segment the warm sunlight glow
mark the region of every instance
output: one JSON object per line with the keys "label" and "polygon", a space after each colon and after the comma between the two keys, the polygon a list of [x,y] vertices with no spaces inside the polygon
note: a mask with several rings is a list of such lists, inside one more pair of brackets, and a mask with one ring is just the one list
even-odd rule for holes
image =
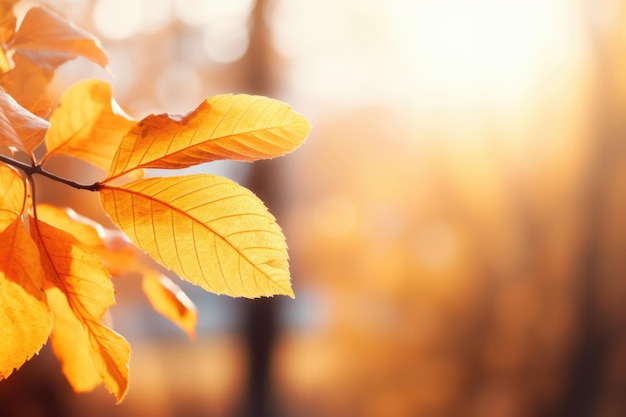
{"label": "warm sunlight glow", "polygon": [[137,0],[100,0],[96,2],[94,10],[94,22],[95,26],[100,33],[107,38],[115,40],[121,40],[132,36],[139,31],[142,21],[142,12],[143,14],[142,2]]}
{"label": "warm sunlight glow", "polygon": [[[272,27],[274,44],[278,51],[293,61],[287,79],[291,87],[311,100],[347,105],[369,102],[382,103],[397,103],[400,98],[428,111],[439,108],[460,109],[490,106],[518,106],[530,89],[536,88],[538,79],[573,66],[570,61],[586,46],[580,35],[580,28],[572,16],[576,9],[568,0],[509,2],[478,0],[469,2],[424,0],[409,3],[399,0],[359,3],[356,17],[353,1],[336,5],[329,0],[336,12],[331,16],[323,13],[324,7],[314,7],[302,0],[277,1],[266,16]],[[324,21],[324,31],[319,31],[319,21]]]}

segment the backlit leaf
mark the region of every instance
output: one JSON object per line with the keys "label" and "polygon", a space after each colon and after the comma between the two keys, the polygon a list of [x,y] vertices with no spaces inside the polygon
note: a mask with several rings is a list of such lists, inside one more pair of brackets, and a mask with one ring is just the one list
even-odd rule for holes
{"label": "backlit leaf", "polygon": [[89,337],[89,352],[96,368],[107,389],[116,396],[119,403],[125,395],[128,387],[128,365],[130,354],[130,348],[125,340],[119,335],[99,322],[108,308],[114,304],[114,290],[107,271],[99,258],[70,234],[31,217],[31,232],[38,247],[46,279],[64,294],[71,310],[83,326]]}
{"label": "backlit leaf", "polygon": [[245,95],[220,95],[204,101],[192,112],[183,116],[176,116],[164,114],[148,116],[129,131],[122,141],[111,165],[108,178],[114,178],[137,168],[182,168],[210,161],[226,159],[245,161],[251,161],[276,157],[290,152],[303,143],[310,129],[308,121],[301,115],[293,111],[289,105],[266,97]]}
{"label": "backlit leaf", "polygon": [[66,298],[59,289],[52,287],[46,290],[47,299],[54,316],[54,324],[50,338],[53,351],[60,362],[62,371],[75,392],[89,392],[101,383],[101,378],[95,367],[90,355],[90,345],[89,336],[81,323],[73,313],[69,306]]}
{"label": "backlit leaf", "polygon": [[23,179],[16,170],[6,165],[0,163],[0,231],[4,230],[6,227],[19,217],[23,209],[25,201],[25,184]]}
{"label": "backlit leaf", "polygon": [[129,119],[121,110],[112,97],[111,85],[99,80],[90,80],[78,83],[65,93],[61,100],[59,108],[55,110],[50,119],[51,126],[45,138],[47,150],[47,154],[41,161],[42,165],[48,157],[55,154],[61,154],[76,157],[91,163],[106,171],[110,168],[111,161],[123,137],[136,122]]}
{"label": "backlit leaf", "polygon": [[48,122],[36,116],[18,104],[10,95],[5,92],[0,90],[0,146],[8,147],[23,150],[31,153],[43,139],[46,133],[48,126]]}
{"label": "backlit leaf", "polygon": [[43,272],[40,264],[37,248],[23,226],[21,218],[17,218],[0,233],[0,307],[0,328],[2,332],[0,339],[0,379],[6,378],[39,351],[46,342],[52,326],[52,317],[46,301],[43,285]]}
{"label": "backlit leaf", "polygon": [[[2,45],[5,45],[14,34],[17,20],[13,10],[14,5],[19,0],[0,0],[0,41]],[[5,72],[12,68],[12,63],[10,58],[4,48],[0,48],[0,72]]]}
{"label": "backlit leaf", "polygon": [[84,57],[105,68],[108,63],[108,57],[100,43],[95,37],[53,12],[42,7],[34,7],[29,9],[16,33],[9,45],[16,50],[16,54],[20,53],[26,56],[34,62],[41,66],[47,66],[53,69],[70,60],[80,56]]}
{"label": "backlit leaf", "polygon": [[37,204],[37,217],[42,221],[49,224],[54,224],[56,228],[63,230],[76,238],[77,240],[91,249],[104,244],[104,242],[99,231],[103,229],[100,225],[93,221],[89,222],[85,217],[83,221],[77,220],[80,216],[71,209],[67,208],[65,209],[55,206],[47,204]]}
{"label": "backlit leaf", "polygon": [[153,257],[157,262],[173,271],[182,278],[214,293],[235,296],[256,297],[283,294],[293,297],[290,281],[285,239],[273,216],[253,193],[228,179],[208,174],[196,174],[187,176],[143,179],[121,186],[105,186],[100,190],[102,207],[117,226],[126,233],[133,243]]}
{"label": "backlit leaf", "polygon": [[37,116],[44,118],[48,115],[51,107],[51,99],[45,90],[54,76],[54,70],[39,66],[20,54],[13,55],[14,66],[10,71],[0,74],[0,86],[22,106]]}
{"label": "backlit leaf", "polygon": [[153,271],[145,271],[143,278],[142,285],[143,290],[154,309],[177,325],[186,332],[191,339],[195,338],[195,331],[198,318],[197,309],[193,303],[182,290],[181,288],[168,278]]}

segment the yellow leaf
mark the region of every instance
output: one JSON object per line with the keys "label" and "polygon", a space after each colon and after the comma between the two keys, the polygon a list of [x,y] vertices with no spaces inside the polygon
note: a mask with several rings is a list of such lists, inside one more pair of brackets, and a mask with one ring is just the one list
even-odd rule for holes
{"label": "yellow leaf", "polygon": [[123,137],[136,122],[129,119],[121,110],[112,97],[112,91],[110,85],[100,80],[91,80],[78,83],[66,92],[61,99],[60,106],[52,115],[50,119],[50,127],[45,138],[47,153],[41,161],[42,166],[48,157],[55,154],[63,154],[83,159],[106,171],[110,168],[111,161]]}
{"label": "yellow leaf", "polygon": [[43,288],[43,273],[39,260],[38,250],[23,225],[20,217],[15,219],[0,235],[0,328],[2,332],[0,339],[0,379],[6,378],[39,351],[45,343],[51,330],[52,319]]}
{"label": "yellow leaf", "polygon": [[54,69],[69,60],[82,56],[105,68],[108,63],[108,57],[98,40],[93,36],[55,13],[40,7],[32,7],[26,14],[19,28],[8,45],[40,66],[47,66]]}
{"label": "yellow leaf", "polygon": [[18,104],[10,95],[5,92],[0,90],[0,146],[24,150],[31,153],[43,139],[46,133],[48,126],[48,122],[36,116]]}
{"label": "yellow leaf", "polygon": [[21,215],[25,202],[25,184],[23,179],[16,170],[6,165],[0,163],[0,231],[4,230],[5,228]]}
{"label": "yellow leaf", "polygon": [[153,271],[146,270],[144,273],[142,284],[143,290],[154,309],[161,314],[176,324],[187,333],[191,339],[195,338],[195,332],[198,316],[196,307],[179,286],[169,279]]}
{"label": "yellow leaf", "polygon": [[96,368],[107,389],[114,394],[119,402],[124,398],[128,388],[128,364],[130,356],[130,348],[125,340],[119,335],[100,323],[101,318],[109,307],[114,304],[114,290],[107,271],[99,258],[73,236],[42,221],[31,217],[30,222],[31,233],[38,247],[46,279],[64,294],[71,310],[83,326],[89,337],[89,352]]}
{"label": "yellow leaf", "polygon": [[228,159],[244,161],[251,161],[276,157],[290,152],[303,143],[310,129],[308,121],[301,115],[296,113],[286,104],[266,97],[245,95],[220,95],[204,101],[192,112],[183,116],[174,116],[165,114],[148,116],[130,130],[122,141],[109,170],[108,179],[112,179],[137,168],[170,168],[177,169],[215,160]]}
{"label": "yellow leaf", "polygon": [[54,287],[46,289],[48,303],[53,313],[54,323],[50,339],[53,351],[61,364],[62,371],[75,392],[89,392],[101,383],[101,378],[95,367],[90,355],[90,345],[89,336],[81,323],[75,316],[69,306],[66,298],[61,291]]}
{"label": "yellow leaf", "polygon": [[144,179],[120,186],[105,186],[100,190],[102,206],[115,224],[126,233],[133,243],[153,257],[157,262],[173,271],[182,278],[215,293],[235,296],[256,297],[283,294],[293,297],[290,281],[286,245],[282,231],[261,201],[252,192],[225,178],[206,174],[188,176]]}

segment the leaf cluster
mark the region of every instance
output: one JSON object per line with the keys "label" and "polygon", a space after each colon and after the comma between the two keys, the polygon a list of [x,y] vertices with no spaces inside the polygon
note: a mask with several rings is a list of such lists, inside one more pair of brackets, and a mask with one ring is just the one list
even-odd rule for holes
{"label": "leaf cluster", "polygon": [[[116,302],[112,278],[135,274],[141,276],[144,291],[154,308],[193,336],[197,319],[195,307],[176,284],[140,259],[142,251],[181,278],[214,293],[253,298],[283,294],[293,297],[285,239],[273,216],[253,193],[229,179],[207,174],[144,178],[146,168],[178,169],[217,160],[252,161],[280,156],[292,151],[304,141],[310,129],[308,121],[284,103],[264,97],[247,95],[222,95],[209,98],[185,115],[158,114],[135,120],[124,113],[113,98],[110,85],[100,80],[83,80],[67,90],[54,110],[45,90],[58,66],[80,55],[105,68],[109,58],[96,38],[43,7],[30,8],[17,28],[13,7],[18,0],[0,0],[0,241],[0,380],[8,377],[42,348],[49,338],[68,381],[76,391],[87,391],[102,383],[120,402],[128,389],[130,348],[125,339],[111,328],[107,310]],[[119,230],[107,229],[67,208],[38,203],[34,176],[41,175],[72,187],[99,193],[102,208]],[[78,179],[61,177],[46,170],[46,162],[60,155],[77,158],[104,170],[101,181],[83,185]]]}

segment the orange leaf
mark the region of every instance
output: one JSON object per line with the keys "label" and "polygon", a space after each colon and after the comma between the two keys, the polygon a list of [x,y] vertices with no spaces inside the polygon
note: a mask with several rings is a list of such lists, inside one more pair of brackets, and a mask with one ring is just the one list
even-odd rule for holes
{"label": "orange leaf", "polygon": [[22,214],[25,201],[25,185],[24,180],[15,169],[0,163],[0,232],[4,229]]}
{"label": "orange leaf", "polygon": [[176,324],[187,333],[191,339],[195,338],[195,331],[198,318],[197,309],[193,303],[182,290],[181,288],[168,278],[153,271],[144,271],[142,286],[143,290],[154,309],[161,314]]}
{"label": "orange leaf", "polygon": [[296,113],[287,104],[261,96],[239,95],[220,95],[204,101],[192,112],[184,116],[174,116],[165,114],[148,116],[129,131],[122,141],[113,161],[107,179],[111,179],[138,168],[182,168],[210,161],[225,159],[252,161],[280,156],[292,151],[302,143],[310,130],[309,122],[302,116]]}
{"label": "orange leaf", "polygon": [[20,1],[18,0],[0,0],[0,40],[4,45],[12,37],[15,31],[16,23],[16,17],[14,13],[14,5]]}
{"label": "orange leaf", "polygon": [[69,306],[66,298],[61,291],[56,288],[52,287],[46,290],[47,299],[54,316],[54,324],[50,338],[53,351],[61,364],[62,371],[75,392],[89,392],[101,383],[101,378],[95,367],[90,355],[90,345],[89,336],[82,324],[73,313]]}
{"label": "orange leaf", "polygon": [[46,342],[52,326],[52,319],[43,288],[43,272],[40,264],[37,248],[28,234],[22,223],[21,218],[17,218],[0,233],[0,306],[0,328],[2,332],[0,339],[0,379],[6,378],[39,351]]}
{"label": "orange leaf", "polygon": [[[0,44],[5,45],[14,34],[17,20],[13,10],[14,5],[19,0],[0,0]],[[0,72],[5,72],[12,68],[12,62],[10,57],[4,49],[0,48]]]}
{"label": "orange leaf", "polygon": [[117,226],[126,233],[133,243],[153,257],[157,262],[173,271],[182,278],[210,291],[235,296],[256,297],[283,294],[293,297],[290,281],[285,240],[280,228],[262,203],[252,192],[225,178],[206,174],[144,179],[120,186],[105,186],[100,190],[102,207]]}
{"label": "orange leaf", "polygon": [[0,146],[8,147],[23,150],[32,153],[43,139],[46,133],[48,126],[48,122],[36,116],[18,104],[10,95],[5,92],[0,90]]}
{"label": "orange leaf", "polygon": [[9,46],[41,66],[46,66],[53,69],[78,56],[82,56],[105,68],[108,63],[108,57],[98,40],[93,36],[55,13],[40,7],[34,7],[29,9]]}
{"label": "orange leaf", "polygon": [[56,154],[62,154],[80,158],[105,170],[109,169],[113,157],[123,137],[135,123],[124,114],[112,97],[112,91],[110,85],[100,80],[90,80],[78,83],[65,93],[60,102],[60,106],[52,115],[50,121],[51,125],[45,139],[48,152],[41,161],[42,165],[49,156]]}
{"label": "orange leaf", "polygon": [[63,230],[76,238],[77,240],[91,249],[105,244],[101,235],[104,228],[94,221],[88,219],[79,215],[73,210],[69,208],[63,209],[59,207],[47,204],[37,204],[37,215],[38,219],[49,224],[54,224],[56,228]]}
{"label": "orange leaf", "polygon": [[107,389],[114,394],[119,402],[123,399],[128,388],[128,365],[130,354],[130,347],[122,337],[99,322],[106,311],[114,302],[114,290],[107,271],[98,257],[71,235],[31,216],[31,232],[38,247],[46,279],[63,293],[67,299],[68,304],[75,316],[82,324],[89,337],[89,353]]}
{"label": "orange leaf", "polygon": [[0,74],[0,84],[5,90],[10,95],[22,106],[34,114],[43,118],[47,116],[51,107],[51,99],[46,93],[46,89],[54,75],[53,69],[42,68],[20,54],[13,55],[14,66],[10,71]]}

